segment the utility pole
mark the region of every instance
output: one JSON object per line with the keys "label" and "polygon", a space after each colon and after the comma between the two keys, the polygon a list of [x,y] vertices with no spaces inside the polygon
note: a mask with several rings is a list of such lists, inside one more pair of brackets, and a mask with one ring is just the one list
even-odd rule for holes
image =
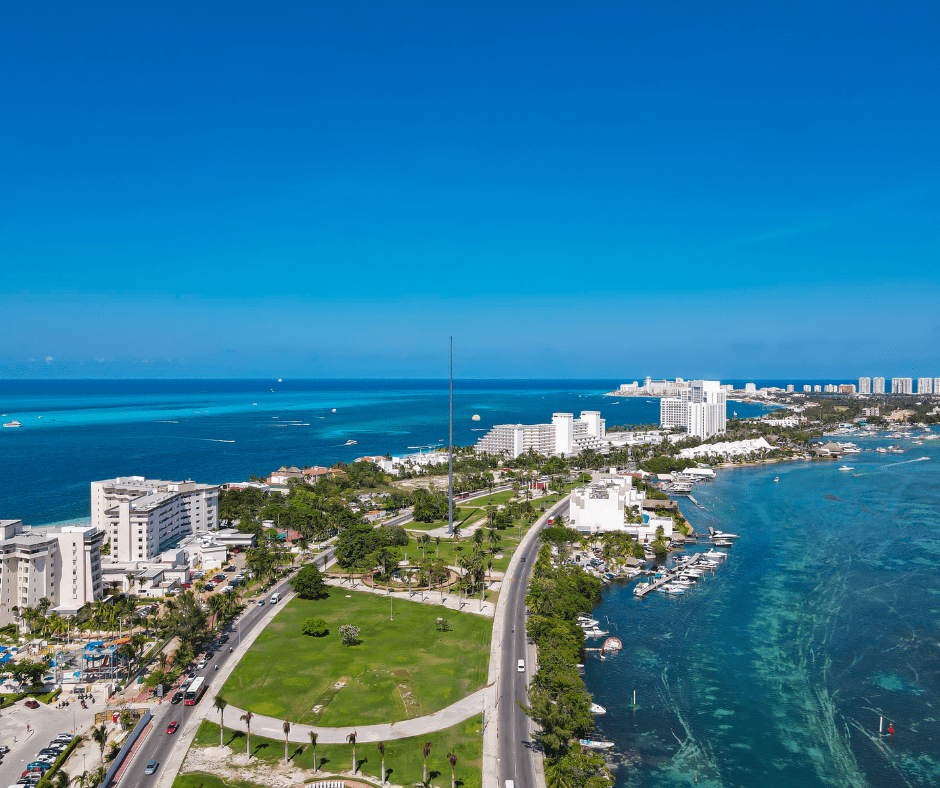
{"label": "utility pole", "polygon": [[448,520],[448,534],[453,534],[453,339],[451,336],[450,341],[450,375],[449,398],[449,495]]}

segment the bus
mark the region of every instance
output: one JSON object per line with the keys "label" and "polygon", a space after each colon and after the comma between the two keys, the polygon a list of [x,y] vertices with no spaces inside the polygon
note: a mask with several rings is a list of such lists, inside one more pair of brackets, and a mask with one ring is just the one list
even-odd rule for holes
{"label": "bus", "polygon": [[201,676],[195,678],[191,685],[186,690],[184,696],[184,704],[189,706],[194,705],[199,701],[206,690],[205,678]]}

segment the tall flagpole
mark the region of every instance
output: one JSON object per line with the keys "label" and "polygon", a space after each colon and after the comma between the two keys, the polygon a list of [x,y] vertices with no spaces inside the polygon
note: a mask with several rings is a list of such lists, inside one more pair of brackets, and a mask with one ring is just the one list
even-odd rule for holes
{"label": "tall flagpole", "polygon": [[454,338],[450,337],[450,466],[448,475],[450,480],[449,488],[450,492],[447,503],[447,533],[452,534],[454,531]]}

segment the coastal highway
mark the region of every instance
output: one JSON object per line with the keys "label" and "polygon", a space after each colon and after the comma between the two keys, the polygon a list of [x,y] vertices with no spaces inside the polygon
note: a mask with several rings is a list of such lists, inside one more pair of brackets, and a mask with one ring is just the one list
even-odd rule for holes
{"label": "coastal highway", "polygon": [[[163,704],[153,709],[153,727],[126,766],[119,784],[146,788],[159,783],[170,754],[181,738],[181,734],[197,706],[185,706],[182,701],[175,705],[170,703],[171,693],[165,697]],[[229,647],[237,647],[240,635],[245,636],[259,624],[268,606],[259,606],[254,602],[249,602],[247,610],[235,624],[236,629],[229,633],[229,643],[220,646],[205,669],[197,671],[197,675],[206,676],[206,684],[211,684],[216,676],[215,664],[220,668],[237,655],[229,652]],[[288,577],[271,588],[263,598],[267,601],[274,592],[280,592],[283,597],[290,590]],[[144,775],[146,764],[155,759],[159,765],[154,775]],[[167,727],[173,720],[181,724],[175,734],[166,734]],[[318,558],[318,564],[322,565],[322,553]],[[207,695],[200,703],[209,703]]]}
{"label": "coastal highway", "polygon": [[[507,587],[504,592],[509,594],[503,628],[503,639],[498,686],[497,712],[498,722],[497,770],[500,788],[505,785],[505,780],[513,780],[515,788],[536,788],[534,759],[541,756],[531,736],[529,719],[519,707],[517,701],[528,704],[527,690],[528,680],[536,668],[529,658],[527,647],[528,641],[525,633],[526,613],[525,596],[531,570],[541,544],[539,540],[533,540],[523,552],[512,576],[506,579]],[[567,517],[570,504],[566,502],[556,515]],[[519,672],[517,666],[520,659],[525,660],[525,672]]]}

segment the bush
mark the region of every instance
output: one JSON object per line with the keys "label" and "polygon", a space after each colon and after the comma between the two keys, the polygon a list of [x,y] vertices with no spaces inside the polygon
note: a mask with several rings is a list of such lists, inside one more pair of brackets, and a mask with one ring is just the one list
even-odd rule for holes
{"label": "bush", "polygon": [[360,628],[356,626],[348,624],[345,624],[339,627],[339,633],[338,633],[342,643],[347,646],[351,646],[359,644],[361,642],[359,638],[360,632]]}
{"label": "bush", "polygon": [[330,633],[326,621],[321,618],[308,618],[303,623],[301,629],[302,633],[309,636],[318,637],[323,637]]}

